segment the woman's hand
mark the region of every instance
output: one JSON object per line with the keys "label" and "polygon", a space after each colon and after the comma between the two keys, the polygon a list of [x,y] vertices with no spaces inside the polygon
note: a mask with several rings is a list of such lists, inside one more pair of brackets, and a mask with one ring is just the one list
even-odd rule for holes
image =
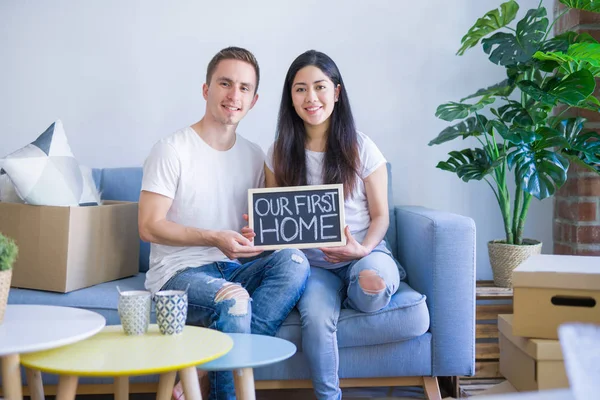
{"label": "woman's hand", "polygon": [[345,246],[321,248],[320,249],[325,255],[325,260],[331,263],[335,263],[351,261],[359,259],[369,254],[371,252],[365,247],[356,241],[351,234],[348,226],[346,226],[344,231],[347,239]]}
{"label": "woman's hand", "polygon": [[[244,226],[241,231],[242,236],[251,241],[253,241],[253,239],[256,235],[252,228],[251,228],[248,226]],[[243,217],[245,221],[248,221],[248,216],[247,214],[243,214]]]}

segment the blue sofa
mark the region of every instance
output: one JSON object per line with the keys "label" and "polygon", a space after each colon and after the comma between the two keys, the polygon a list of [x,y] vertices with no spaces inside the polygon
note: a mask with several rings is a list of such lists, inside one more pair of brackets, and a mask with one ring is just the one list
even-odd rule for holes
{"label": "blue sofa", "polygon": [[[470,376],[474,374],[475,311],[475,226],[471,218],[414,206],[390,206],[390,227],[386,238],[394,254],[407,271],[407,279],[400,286],[388,307],[374,314],[364,314],[348,309],[341,310],[338,327],[338,340],[340,351],[340,374],[342,386],[388,386],[423,385],[430,399],[438,398],[437,376]],[[149,260],[149,244],[142,242],[140,248],[139,275],[63,294],[14,288],[10,290],[9,304],[47,304],[78,307],[95,311],[103,315],[109,324],[119,324],[117,309],[117,285],[123,290],[144,288],[144,282]],[[291,388],[310,387],[308,365],[302,353],[300,317],[297,312],[293,310],[278,332],[278,336],[292,341],[299,350],[291,359],[272,366],[256,369],[255,374],[257,388]],[[142,168],[111,168],[94,170],[94,177],[104,199],[111,200],[138,201],[142,175]],[[79,393],[112,392],[111,379],[80,379]],[[156,389],[157,375],[131,378],[131,392],[146,392]],[[48,394],[53,393],[53,385],[58,383],[55,375],[43,375]]]}

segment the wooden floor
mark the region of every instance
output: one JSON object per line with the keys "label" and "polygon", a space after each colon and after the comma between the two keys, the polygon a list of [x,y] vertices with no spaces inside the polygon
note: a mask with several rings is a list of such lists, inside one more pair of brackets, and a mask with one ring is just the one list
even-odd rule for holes
{"label": "wooden floor", "polygon": [[[353,400],[406,400],[425,399],[422,388],[416,387],[398,387],[392,388],[384,387],[382,388],[351,388],[343,390],[343,398]],[[288,389],[290,390],[261,390],[257,391],[256,400],[312,400],[316,399],[312,390]],[[462,392],[460,398],[467,398],[489,388],[495,384],[504,381],[500,379],[492,380],[475,380],[461,381]],[[77,400],[104,400],[113,399],[113,397],[106,395],[88,395],[86,396],[77,396]],[[147,400],[154,399],[156,396],[149,394],[136,394],[130,396],[130,400]],[[46,396],[46,399],[54,399],[54,396]],[[450,396],[444,399],[452,399]]]}

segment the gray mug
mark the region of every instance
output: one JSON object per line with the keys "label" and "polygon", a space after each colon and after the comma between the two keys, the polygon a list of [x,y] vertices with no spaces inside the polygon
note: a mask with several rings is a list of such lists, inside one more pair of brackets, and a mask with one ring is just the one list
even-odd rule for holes
{"label": "gray mug", "polygon": [[124,332],[128,335],[138,335],[146,333],[150,322],[151,300],[151,293],[148,291],[134,290],[136,291],[119,291],[118,312]]}

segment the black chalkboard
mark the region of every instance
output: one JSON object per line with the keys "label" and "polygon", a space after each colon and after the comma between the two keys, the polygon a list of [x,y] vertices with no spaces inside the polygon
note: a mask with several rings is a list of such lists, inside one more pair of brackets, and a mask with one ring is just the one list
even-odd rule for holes
{"label": "black chalkboard", "polygon": [[289,247],[298,248],[309,248],[338,246],[345,245],[346,239],[344,232],[345,223],[343,185],[339,184],[322,185],[287,187],[252,189],[248,191],[249,226],[255,231],[254,246],[267,250],[271,250]]}

